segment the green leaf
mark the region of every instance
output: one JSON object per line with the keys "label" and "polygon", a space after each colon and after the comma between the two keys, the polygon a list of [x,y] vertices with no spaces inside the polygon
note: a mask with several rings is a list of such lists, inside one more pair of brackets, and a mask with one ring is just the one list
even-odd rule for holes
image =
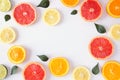
{"label": "green leaf", "polygon": [[38,6],[36,7],[41,7],[45,8],[49,7],[50,3],[50,1],[48,0],[42,0]]}
{"label": "green leaf", "polygon": [[5,20],[6,21],[7,21],[11,19],[11,16],[7,14],[7,16],[6,14],[4,18]]}
{"label": "green leaf", "polygon": [[76,15],[77,14],[77,10],[73,10],[71,13],[71,15]]}
{"label": "green leaf", "polygon": [[105,33],[106,31],[105,27],[102,25],[94,23],[98,32],[101,33]]}
{"label": "green leaf", "polygon": [[45,55],[36,55],[43,61],[47,61],[49,58]]}
{"label": "green leaf", "polygon": [[99,63],[98,63],[93,67],[92,72],[92,73],[96,75],[100,72],[99,67]]}
{"label": "green leaf", "polygon": [[16,66],[13,66],[11,71],[11,75],[17,73],[18,67],[19,66],[14,65]]}

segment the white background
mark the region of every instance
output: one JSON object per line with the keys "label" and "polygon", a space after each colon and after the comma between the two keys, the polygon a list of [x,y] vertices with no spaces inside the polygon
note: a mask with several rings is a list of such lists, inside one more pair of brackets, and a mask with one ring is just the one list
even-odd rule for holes
{"label": "white background", "polygon": [[[118,24],[120,23],[120,19],[116,19],[109,16],[106,12],[106,5],[109,0],[99,0],[101,3],[103,7],[103,13],[102,17],[98,20],[95,22],[104,25],[107,30],[107,33],[103,34],[99,34],[96,29],[94,25],[94,22],[86,22],[81,18],[79,13],[76,15],[71,15],[70,12],[74,9],[80,10],[79,9],[80,3],[84,0],[80,0],[80,2],[78,6],[73,8],[69,8],[62,5],[60,1],[61,0],[50,0],[50,4],[49,8],[56,8],[60,11],[61,15],[61,20],[59,24],[53,27],[49,26],[48,26],[43,22],[42,17],[43,13],[45,10],[44,8],[40,8],[36,7],[40,2],[42,0],[11,0],[12,4],[12,9],[8,12],[2,13],[4,12],[0,12],[0,28],[2,28],[6,26],[10,26],[14,28],[17,34],[17,38],[14,43],[8,44],[4,44],[0,42],[0,64],[4,64],[5,65],[10,69],[14,64],[9,61],[7,56],[7,52],[10,47],[14,45],[21,45],[25,47],[27,51],[27,58],[22,64],[18,64],[18,65],[20,68],[19,72],[17,74],[10,76],[9,74],[8,77],[4,80],[23,80],[22,73],[22,71],[27,63],[35,61],[40,62],[45,68],[47,72],[46,79],[47,80],[72,80],[72,79],[71,75],[74,68],[82,65],[88,67],[89,70],[91,70],[95,64],[96,65],[98,61],[100,64],[100,70],[105,62],[111,60],[115,60],[120,61],[120,42],[118,41],[113,40],[109,35],[109,31],[110,27],[114,24]],[[4,16],[5,14],[9,14],[12,16],[12,10],[14,6],[21,2],[28,2],[32,4],[34,6],[37,11],[37,21],[32,25],[27,27],[21,26],[15,23],[15,20],[14,22],[13,17],[12,18],[10,21],[6,22],[5,23]],[[113,55],[109,58],[105,60],[97,60],[93,58],[90,54],[88,50],[88,46],[91,40],[92,39],[97,36],[105,36],[109,37],[112,41],[115,47],[115,50]],[[70,70],[68,74],[66,76],[62,77],[56,77],[51,74],[48,68],[48,62],[43,62],[35,55],[42,55],[40,54],[44,54],[51,58],[60,56],[65,57],[69,60],[70,66]],[[96,75],[93,75],[91,72],[91,80],[104,80],[101,74],[101,71],[100,74]]]}

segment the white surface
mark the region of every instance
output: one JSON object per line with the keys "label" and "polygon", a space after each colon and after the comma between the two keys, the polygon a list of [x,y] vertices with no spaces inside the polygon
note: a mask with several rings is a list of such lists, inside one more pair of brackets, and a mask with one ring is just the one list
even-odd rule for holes
{"label": "white surface", "polygon": [[[12,11],[4,13],[0,12],[0,28],[2,28],[6,26],[10,26],[14,28],[15,28],[16,31],[18,36],[16,41],[11,44],[6,44],[0,43],[0,64],[4,64],[9,68],[10,68],[15,64],[13,64],[9,61],[7,56],[7,52],[10,47],[14,45],[21,45],[25,47],[27,51],[27,58],[24,63],[17,65],[22,69],[17,74],[10,76],[10,75],[4,80],[23,80],[22,73],[22,71],[27,63],[35,61],[39,62],[45,66],[47,73],[47,79],[45,80],[72,80],[71,73],[72,75],[72,71],[75,67],[83,65],[87,67],[88,67],[89,70],[91,70],[93,66],[97,64],[98,61],[100,63],[100,67],[102,67],[104,63],[105,62],[109,60],[115,60],[120,61],[120,57],[119,59],[120,53],[120,42],[116,41],[112,39],[113,42],[115,46],[115,51],[113,55],[108,59],[104,60],[97,60],[92,57],[88,51],[88,45],[92,38],[96,37],[97,36],[107,36],[109,37],[108,31],[109,31],[111,25],[120,23],[120,19],[115,19],[110,17],[106,12],[106,5],[109,0],[99,0],[101,3],[103,7],[103,13],[102,17],[95,23],[99,23],[105,25],[106,29],[107,29],[107,33],[103,34],[99,34],[96,29],[93,22],[86,22],[80,18],[79,12],[77,15],[70,15],[70,12],[74,9],[75,9],[79,10],[79,6],[80,4],[76,7],[74,8],[68,8],[62,5],[60,1],[61,0],[50,0],[51,2],[49,9],[50,8],[56,8],[61,12],[62,18],[61,22],[57,25],[54,27],[47,26],[42,20],[42,18],[41,18],[45,9],[36,7],[37,13],[38,14],[37,21],[32,25],[28,27],[24,27],[17,24],[15,22],[13,19],[13,17],[10,21],[6,22],[4,20],[4,15],[7,14],[7,13],[12,15]],[[49,71],[48,66],[47,66],[49,61],[47,62],[43,62],[35,55],[39,55],[41,54],[45,54],[50,58],[56,57],[60,56],[65,57],[69,60],[71,67],[70,65],[70,70],[68,74],[66,76],[62,77],[54,77]],[[13,9],[14,6],[21,2],[29,2],[33,4],[35,6],[37,6],[41,0],[11,0],[12,2],[13,7],[11,8]],[[91,80],[104,80],[101,74],[101,73],[97,75],[96,76],[92,74],[91,76]],[[84,0],[80,0],[80,3],[82,1]]]}

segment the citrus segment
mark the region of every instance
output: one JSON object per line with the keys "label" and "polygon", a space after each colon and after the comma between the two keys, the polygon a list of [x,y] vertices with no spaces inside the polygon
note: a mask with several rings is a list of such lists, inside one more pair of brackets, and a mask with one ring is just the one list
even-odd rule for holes
{"label": "citrus segment", "polygon": [[95,38],[91,41],[91,42],[89,46],[90,52],[93,56],[94,57],[97,59],[105,59],[111,56],[109,55],[112,55],[113,51],[113,46],[110,40],[105,37],[97,37]]}
{"label": "citrus segment", "polygon": [[79,67],[78,67],[74,69],[72,74],[73,80],[90,80],[90,73],[88,69],[85,67],[81,66]]}
{"label": "citrus segment", "polygon": [[53,75],[58,76],[63,76],[67,74],[69,70],[69,63],[68,62],[65,58],[59,57],[55,58],[54,58],[50,60],[49,65],[50,70]]}
{"label": "citrus segment", "polygon": [[44,22],[49,25],[52,26],[53,26],[59,23],[60,19],[60,14],[58,10],[56,9],[47,9],[44,13],[43,18]]}
{"label": "citrus segment", "polygon": [[116,40],[120,40],[120,25],[118,24],[114,25],[113,25],[110,30],[110,34],[112,38]]}
{"label": "citrus segment", "polygon": [[9,11],[11,7],[11,3],[10,0],[0,0],[0,10],[1,12],[5,12]]}
{"label": "citrus segment", "polygon": [[3,65],[0,64],[0,80],[2,80],[7,76],[8,72],[7,68]]}
{"label": "citrus segment", "polygon": [[26,54],[26,53],[25,49],[21,46],[12,46],[8,51],[8,56],[9,60],[13,63],[17,63],[15,64],[21,63],[25,60]]}
{"label": "citrus segment", "polygon": [[17,23],[21,24],[22,25],[29,25],[33,23],[36,19],[36,12],[32,5],[27,3],[22,3],[18,5],[14,8],[13,15]]}
{"label": "citrus segment", "polygon": [[12,28],[8,27],[1,29],[0,34],[0,40],[4,43],[10,43],[14,41],[16,37],[16,33],[15,32]]}
{"label": "citrus segment", "polygon": [[45,70],[42,65],[36,62],[31,62],[33,63],[28,64],[25,69],[24,68],[23,75],[25,80],[45,80],[46,73]]}
{"label": "citrus segment", "polygon": [[79,2],[79,0],[61,0],[62,4],[68,7],[72,7],[76,6]]}
{"label": "citrus segment", "polygon": [[115,18],[120,18],[120,0],[110,0],[107,5],[107,11],[109,15]]}
{"label": "citrus segment", "polygon": [[120,64],[118,62],[114,61],[109,61],[105,63],[102,69],[102,74],[106,80],[120,80]]}
{"label": "citrus segment", "polygon": [[102,7],[100,3],[99,4],[98,0],[86,0],[84,1],[83,1],[80,7],[80,13],[82,18],[87,21],[94,21],[101,17],[102,11]]}

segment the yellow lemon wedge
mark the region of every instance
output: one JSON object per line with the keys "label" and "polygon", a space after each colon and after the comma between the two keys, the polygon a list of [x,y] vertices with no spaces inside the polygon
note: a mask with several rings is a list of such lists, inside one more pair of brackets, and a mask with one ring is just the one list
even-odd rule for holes
{"label": "yellow lemon wedge", "polygon": [[5,66],[1,64],[0,65],[0,80],[4,80],[4,79],[7,75],[8,74],[8,70],[7,70],[6,66]]}
{"label": "yellow lemon wedge", "polygon": [[0,0],[0,10],[1,12],[5,12],[9,11],[11,7],[11,3],[10,0]]}
{"label": "yellow lemon wedge", "polygon": [[43,20],[47,25],[52,26],[53,26],[59,23],[60,19],[61,18],[60,13],[57,9],[53,8],[49,8],[51,9],[47,9],[44,13],[43,16]]}

